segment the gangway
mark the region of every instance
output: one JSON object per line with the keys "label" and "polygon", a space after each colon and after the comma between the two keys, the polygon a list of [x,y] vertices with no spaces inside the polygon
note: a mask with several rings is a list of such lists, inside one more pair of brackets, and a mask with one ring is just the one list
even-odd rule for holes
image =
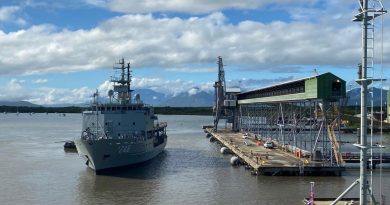
{"label": "gangway", "polygon": [[334,122],[328,125],[327,127],[327,131],[329,138],[331,142],[332,147],[334,154],[334,156],[338,165],[344,165],[344,161],[339,150],[340,150],[340,146],[335,134],[334,127],[336,127],[336,125],[335,120]]}

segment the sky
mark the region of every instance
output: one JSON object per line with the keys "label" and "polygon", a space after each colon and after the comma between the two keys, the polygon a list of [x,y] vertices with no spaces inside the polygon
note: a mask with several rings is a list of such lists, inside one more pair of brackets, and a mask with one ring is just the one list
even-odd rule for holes
{"label": "sky", "polygon": [[[105,93],[110,86],[109,79],[113,74],[112,65],[122,58],[131,62],[133,79],[132,84],[134,89],[150,89],[170,95],[197,90],[211,92],[213,83],[217,78],[217,57],[222,56],[225,67],[227,87],[241,87],[245,89],[260,88],[264,86],[323,73],[331,72],[348,82],[347,89],[356,86],[353,82],[357,77],[357,66],[360,61],[361,51],[361,24],[351,21],[358,8],[358,0],[247,0],[243,1],[229,0],[99,0],[0,0],[0,100],[23,100],[43,105],[87,102],[96,88]],[[376,21],[374,78],[390,76],[389,64],[390,46],[388,21],[390,15],[386,15]],[[385,82],[384,87],[388,89],[390,82]]]}

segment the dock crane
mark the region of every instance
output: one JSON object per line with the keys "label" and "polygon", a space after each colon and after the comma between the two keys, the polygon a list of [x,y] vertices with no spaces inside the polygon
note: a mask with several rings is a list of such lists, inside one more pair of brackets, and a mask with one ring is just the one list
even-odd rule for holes
{"label": "dock crane", "polygon": [[225,73],[224,71],[222,57],[220,56],[219,55],[217,65],[218,63],[218,79],[219,80],[214,83],[215,95],[215,104],[213,108],[214,122],[214,130],[217,130],[218,124],[220,119],[225,115],[224,104],[225,96],[226,92]]}
{"label": "dock crane", "polygon": [[218,81],[214,82],[215,94],[215,104],[213,108],[214,122],[213,128],[217,132],[218,124],[220,119],[225,119],[226,121],[225,127],[228,123],[232,125],[232,131],[239,131],[238,124],[238,113],[237,94],[240,93],[240,88],[226,88],[225,75],[224,67],[221,55],[220,57],[219,55],[217,65],[218,63]]}

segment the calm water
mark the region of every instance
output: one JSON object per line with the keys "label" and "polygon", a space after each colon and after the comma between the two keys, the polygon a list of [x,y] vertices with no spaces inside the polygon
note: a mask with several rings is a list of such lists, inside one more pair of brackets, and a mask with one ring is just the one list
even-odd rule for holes
{"label": "calm water", "polygon": [[[242,167],[230,167],[229,162],[230,157],[221,155],[217,144],[210,143],[200,128],[201,124],[208,124],[212,121],[211,117],[193,116],[160,116],[160,121],[167,121],[169,141],[166,150],[156,158],[148,163],[138,167],[118,171],[106,176],[97,176],[88,168],[76,153],[63,152],[62,143],[55,143],[64,140],[71,140],[75,137],[79,136],[81,128],[81,114],[69,114],[64,117],[53,114],[36,114],[31,116],[27,114],[8,114],[0,114],[0,204],[156,204],[300,204],[301,200],[308,195],[311,181],[316,182],[316,195],[320,197],[333,197],[339,194],[357,178],[358,172],[354,170],[349,170],[341,177],[279,177],[253,176]],[[390,204],[390,171],[384,170],[382,180],[383,194],[389,196],[386,201]],[[374,175],[375,186],[374,191],[379,192],[379,170]],[[359,195],[357,186],[349,196],[353,197]]]}

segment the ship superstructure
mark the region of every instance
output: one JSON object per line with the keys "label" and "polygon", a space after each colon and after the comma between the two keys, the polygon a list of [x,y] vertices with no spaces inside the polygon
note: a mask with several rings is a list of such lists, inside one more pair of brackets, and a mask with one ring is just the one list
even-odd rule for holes
{"label": "ship superstructure", "polygon": [[125,166],[143,162],[153,158],[163,151],[167,142],[166,128],[168,123],[162,122],[159,123],[152,107],[145,104],[141,101],[140,95],[136,94],[132,100],[130,63],[125,63],[123,58],[115,65],[119,65],[118,67],[114,66],[115,71],[119,71],[119,75],[111,78],[111,82],[114,84],[113,89],[108,91],[108,102],[99,104],[100,98],[98,90],[93,94],[93,101],[90,110],[83,112],[83,116],[82,133],[80,138],[76,140],[76,145],[79,155],[85,158],[87,165],[96,171],[117,167]]}

